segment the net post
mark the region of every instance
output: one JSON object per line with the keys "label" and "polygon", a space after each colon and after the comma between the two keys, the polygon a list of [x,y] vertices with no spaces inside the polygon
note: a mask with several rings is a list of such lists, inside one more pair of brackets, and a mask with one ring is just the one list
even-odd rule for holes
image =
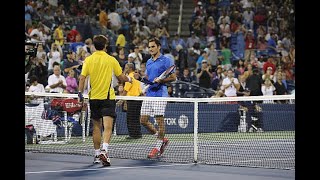
{"label": "net post", "polygon": [[113,136],[116,136],[117,135],[116,128],[116,124],[114,120],[113,123],[115,123],[114,126]]}
{"label": "net post", "polygon": [[82,115],[81,114],[81,119],[82,133],[82,141],[85,142],[85,135],[86,137],[85,132],[86,134],[85,129],[86,131],[85,126],[85,119],[86,111],[81,111]]}
{"label": "net post", "polygon": [[194,163],[197,163],[198,159],[198,103],[196,100],[194,103]]}
{"label": "net post", "polygon": [[88,114],[87,119],[87,125],[86,136],[89,136],[90,124],[91,115],[90,108],[90,104],[88,101],[87,106],[87,110]]}
{"label": "net post", "polygon": [[56,142],[58,141],[57,134],[57,126],[56,129],[53,135],[53,141]]}
{"label": "net post", "polygon": [[67,112],[65,111],[63,111],[64,117],[64,124],[63,122],[64,126],[65,140],[66,143],[68,140],[68,132],[67,117]]}

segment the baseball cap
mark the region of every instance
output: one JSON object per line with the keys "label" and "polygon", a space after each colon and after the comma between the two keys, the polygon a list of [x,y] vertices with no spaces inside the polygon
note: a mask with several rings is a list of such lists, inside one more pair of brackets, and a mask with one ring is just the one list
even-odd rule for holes
{"label": "baseball cap", "polygon": [[208,61],[204,59],[204,60],[201,61],[201,63],[207,63]]}
{"label": "baseball cap", "polygon": [[128,57],[129,58],[134,58],[133,54],[129,54]]}

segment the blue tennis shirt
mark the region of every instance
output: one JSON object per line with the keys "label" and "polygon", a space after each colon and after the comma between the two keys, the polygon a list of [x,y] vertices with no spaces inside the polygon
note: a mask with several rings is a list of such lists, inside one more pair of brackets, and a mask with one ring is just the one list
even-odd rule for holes
{"label": "blue tennis shirt", "polygon": [[[167,57],[161,54],[160,55],[155,61],[154,61],[152,57],[147,61],[146,66],[146,74],[148,78],[149,81],[153,82],[155,78],[159,77],[159,76],[171,66],[174,65],[172,61]],[[147,90],[146,92],[146,96],[151,97],[168,97],[168,94],[167,87],[165,84],[161,84],[155,83],[155,84],[150,86]]]}

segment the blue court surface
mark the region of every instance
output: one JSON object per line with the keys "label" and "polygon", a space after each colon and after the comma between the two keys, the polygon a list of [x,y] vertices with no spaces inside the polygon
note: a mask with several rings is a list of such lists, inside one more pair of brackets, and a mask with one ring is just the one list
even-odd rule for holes
{"label": "blue court surface", "polygon": [[76,155],[41,153],[37,153],[25,152],[25,179],[28,180],[83,180],[87,179],[94,180],[102,179],[123,180],[132,180],[136,179],[141,180],[195,180],[203,179],[208,180],[291,180],[295,180],[295,170],[268,169],[262,168],[253,168],[215,165],[195,164],[185,164],[161,162],[157,160],[141,160],[121,159],[111,158],[111,167],[104,167],[100,164],[92,164],[93,157]]}

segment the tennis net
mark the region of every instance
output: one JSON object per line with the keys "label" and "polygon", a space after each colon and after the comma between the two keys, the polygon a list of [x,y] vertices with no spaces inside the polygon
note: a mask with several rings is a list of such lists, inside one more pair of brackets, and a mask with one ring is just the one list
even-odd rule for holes
{"label": "tennis net", "polygon": [[[256,167],[286,169],[295,169],[295,97],[291,95],[276,96],[226,97],[218,98],[160,98],[117,96],[116,116],[108,155],[112,158],[147,159],[148,152],[156,145],[156,137],[148,132],[145,127],[139,124],[139,118],[142,102],[149,102],[147,107],[152,107],[158,112],[157,107],[163,106],[165,101],[165,135],[169,140],[169,144],[161,157],[155,160],[170,162],[189,163],[193,162],[218,165]],[[80,106],[77,102],[77,95],[73,94],[39,93],[31,93],[25,92],[25,107],[26,141],[25,150],[31,152],[39,152],[83,155],[88,156],[94,156],[92,137],[92,125],[90,107],[86,95],[84,106]],[[152,113],[144,110],[145,113],[151,113],[150,122],[158,126]],[[141,131],[142,137],[128,138],[128,134],[137,136]],[[135,113],[129,113],[133,108]]]}

